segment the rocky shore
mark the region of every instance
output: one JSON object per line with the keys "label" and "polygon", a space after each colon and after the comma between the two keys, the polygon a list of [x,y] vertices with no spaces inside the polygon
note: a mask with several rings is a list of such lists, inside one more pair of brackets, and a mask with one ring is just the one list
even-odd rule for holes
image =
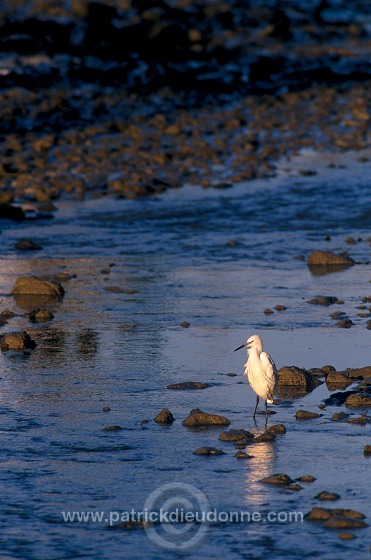
{"label": "rocky shore", "polygon": [[109,194],[129,198],[159,193],[168,188],[189,184],[225,188],[234,183],[274,174],[276,161],[307,147],[328,151],[365,149],[368,145],[371,71],[367,59],[371,44],[368,22],[371,10],[358,0],[350,8],[346,2],[286,2],[284,8],[268,6],[258,1],[246,4],[238,2],[176,0],[148,2],[124,0],[93,2],[78,0],[70,2],[22,2],[6,0],[0,20],[0,148],[2,155],[0,170],[0,204],[32,201],[49,210],[52,200],[65,196],[78,199]]}

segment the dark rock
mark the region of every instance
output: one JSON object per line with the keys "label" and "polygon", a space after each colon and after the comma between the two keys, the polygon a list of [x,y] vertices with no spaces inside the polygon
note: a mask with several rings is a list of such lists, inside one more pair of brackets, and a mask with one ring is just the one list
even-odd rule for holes
{"label": "dark rock", "polygon": [[301,482],[308,483],[312,483],[317,479],[314,476],[310,475],[304,475],[300,477],[297,479]]}
{"label": "dark rock", "polygon": [[309,374],[314,376],[318,378],[321,378],[326,376],[326,372],[323,369],[319,368],[309,368],[311,369],[307,370]]}
{"label": "dark rock", "polygon": [[165,408],[158,413],[154,419],[155,423],[171,424],[174,422],[174,418],[172,414],[169,409]]}
{"label": "dark rock", "polygon": [[316,499],[327,501],[335,501],[339,499],[340,499],[341,496],[335,493],[327,492],[328,491],[323,491],[315,496],[315,500]]}
{"label": "dark rock", "polygon": [[222,432],[219,436],[219,440],[222,441],[235,443],[239,443],[244,442],[247,440],[254,439],[254,434],[246,430],[242,429],[232,429],[226,432]]}
{"label": "dark rock", "polygon": [[287,475],[283,473],[278,473],[263,478],[258,481],[267,484],[282,486],[287,486],[294,483],[294,480],[293,480]]}
{"label": "dark rock", "polygon": [[275,424],[273,425],[272,425],[267,428],[265,433],[281,434],[285,434],[286,432],[286,427],[282,424]]}
{"label": "dark rock", "polygon": [[352,533],[347,532],[343,531],[344,532],[340,532],[338,536],[340,540],[351,540],[357,537]]}
{"label": "dark rock", "polygon": [[43,248],[32,240],[33,239],[22,239],[15,244],[15,249],[23,251],[42,250]]}
{"label": "dark rock", "polygon": [[27,332],[23,331],[24,332],[16,332],[6,333],[2,335],[1,342],[1,350],[5,352],[9,350],[18,350],[35,349],[37,345],[31,338]]}
{"label": "dark rock", "polygon": [[338,413],[334,413],[332,417],[331,418],[332,421],[342,421],[349,417],[349,415],[344,412],[340,412]]}
{"label": "dark rock", "polygon": [[241,451],[238,451],[235,455],[236,458],[239,459],[250,459],[254,457],[255,456],[250,455],[245,452]]}
{"label": "dark rock", "polygon": [[337,323],[335,324],[341,328],[349,328],[353,326],[354,324],[352,320],[348,318],[344,319],[343,319],[336,322]]}
{"label": "dark rock", "polygon": [[54,315],[46,309],[40,308],[39,308],[30,312],[28,315],[31,321],[36,322],[41,322],[48,321],[54,318]]}
{"label": "dark rock", "polygon": [[302,410],[298,410],[295,414],[296,419],[301,420],[309,420],[318,418],[324,416],[321,414],[309,411]]}
{"label": "dark rock", "polygon": [[42,295],[62,297],[64,293],[63,287],[59,284],[51,280],[45,280],[32,276],[25,276],[17,279],[16,283],[11,291],[12,295]]}
{"label": "dark rock", "polygon": [[353,390],[348,390],[350,391],[338,392],[334,393],[328,398],[323,401],[327,405],[340,405],[344,403],[348,397],[348,396],[353,395],[357,393],[357,391]]}
{"label": "dark rock", "polygon": [[193,409],[190,413],[188,417],[182,422],[182,425],[187,427],[208,426],[218,426],[223,425],[230,426],[230,421],[226,417],[214,414],[206,413],[198,409]]}
{"label": "dark rock", "polygon": [[209,387],[210,387],[210,385],[206,383],[196,382],[180,382],[182,383],[171,384],[167,386],[167,389],[176,390],[190,390],[205,389]]}
{"label": "dark rock", "polygon": [[182,321],[180,324],[180,326],[184,328],[188,328],[190,325],[191,324],[187,321]]}
{"label": "dark rock", "polygon": [[225,452],[221,450],[219,450],[214,447],[200,447],[193,452],[193,454],[198,455],[203,455],[207,456],[214,455],[221,455],[225,454]]}
{"label": "dark rock", "polygon": [[352,417],[346,420],[347,423],[352,424],[362,425],[366,425],[367,421],[367,416],[365,415],[363,415],[359,417]]}
{"label": "dark rock", "polygon": [[365,445],[364,448],[364,455],[368,456],[371,455],[371,445]]}
{"label": "dark rock", "polygon": [[325,372],[325,373],[334,372],[336,371],[336,368],[334,366],[330,365],[326,365],[322,367],[321,366],[321,370]]}
{"label": "dark rock", "polygon": [[102,411],[105,412],[109,412],[111,410],[110,407],[103,407]]}
{"label": "dark rock", "polygon": [[347,517],[338,515],[335,515],[330,517],[327,521],[324,522],[323,527],[327,528],[342,529],[353,529],[364,528],[369,527],[367,523],[361,520]]}
{"label": "dark rock", "polygon": [[312,304],[326,306],[332,305],[338,301],[338,298],[333,296],[316,296],[316,297],[312,299],[307,301],[307,303]]}
{"label": "dark rock", "polygon": [[253,441],[252,439],[252,443],[257,443],[270,442],[275,440],[276,436],[276,434],[272,432],[267,431],[255,437]]}
{"label": "dark rock", "polygon": [[20,222],[24,220],[26,216],[24,212],[21,208],[8,204],[0,204],[0,219],[7,219]]}
{"label": "dark rock", "polygon": [[335,516],[341,516],[350,519],[356,519],[361,520],[365,518],[365,515],[361,513],[354,510],[348,509],[343,509],[339,508],[331,509],[317,507],[313,507],[311,511],[304,516],[304,519],[314,521],[326,521],[331,518]]}
{"label": "dark rock", "polygon": [[113,426],[108,426],[103,428],[103,431],[120,431],[124,429],[120,426],[118,425],[111,425]]}

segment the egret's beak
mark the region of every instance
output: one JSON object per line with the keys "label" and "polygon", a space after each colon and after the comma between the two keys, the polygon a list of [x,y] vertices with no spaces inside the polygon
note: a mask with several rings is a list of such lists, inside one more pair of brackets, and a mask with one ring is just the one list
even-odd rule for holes
{"label": "egret's beak", "polygon": [[247,343],[245,343],[243,344],[234,350],[235,351],[236,351],[243,348],[247,346]]}

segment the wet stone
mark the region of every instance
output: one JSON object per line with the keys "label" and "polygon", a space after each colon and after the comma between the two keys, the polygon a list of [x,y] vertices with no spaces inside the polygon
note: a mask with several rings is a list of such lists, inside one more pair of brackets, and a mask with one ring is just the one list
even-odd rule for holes
{"label": "wet stone", "polygon": [[325,528],[342,529],[356,529],[369,527],[367,523],[361,520],[347,517],[338,515],[335,515],[330,517],[327,521],[325,521],[323,525]]}
{"label": "wet stone", "polygon": [[110,425],[112,426],[107,426],[103,428],[103,431],[120,431],[124,429],[121,426],[117,425]]}
{"label": "wet stone", "polygon": [[315,499],[317,499],[325,501],[336,501],[336,500],[340,499],[341,496],[335,493],[332,493],[327,491],[323,491],[315,496]]}
{"label": "wet stone", "polygon": [[15,244],[15,249],[22,251],[27,251],[42,250],[43,248],[31,239],[22,239]]}
{"label": "wet stone", "polygon": [[187,321],[182,321],[180,324],[180,326],[184,328],[188,328],[190,325],[191,324]]}
{"label": "wet stone", "polygon": [[371,406],[371,395],[364,395],[360,393],[355,393],[348,396],[345,401],[346,406],[351,407],[357,408],[360,407],[367,407]]}
{"label": "wet stone", "polygon": [[349,416],[349,415],[342,411],[343,412],[335,413],[333,414],[331,418],[332,421],[342,421],[348,418]]}
{"label": "wet stone", "polygon": [[281,473],[278,473],[271,475],[259,480],[259,482],[261,482],[267,484],[282,486],[287,486],[293,484],[294,482],[287,474]]}
{"label": "wet stone", "polygon": [[192,452],[194,453],[192,454],[199,455],[209,456],[214,455],[224,455],[225,453],[224,451],[216,449],[215,447],[209,447],[205,446],[207,447],[201,447]]}
{"label": "wet stone", "polygon": [[54,318],[54,316],[51,312],[46,309],[42,308],[37,308],[32,311],[28,314],[30,321],[37,322],[43,322],[48,321]]}
{"label": "wet stone", "polygon": [[302,410],[298,410],[295,414],[296,419],[301,420],[307,420],[316,419],[322,417],[323,415],[321,414],[309,411]]}
{"label": "wet stone", "polygon": [[206,413],[199,409],[195,409],[190,412],[188,417],[182,422],[182,425],[187,427],[208,426],[218,426],[222,425],[229,426],[230,422],[226,417],[214,414]]}
{"label": "wet stone", "polygon": [[9,350],[34,350],[37,346],[35,342],[26,331],[21,332],[15,332],[7,333],[3,334],[0,343],[2,352],[5,352]]}
{"label": "wet stone", "polygon": [[243,442],[248,439],[254,439],[254,434],[246,430],[240,429],[232,429],[226,432],[222,432],[219,436],[219,440],[222,441],[228,442],[237,443]]}
{"label": "wet stone", "polygon": [[209,387],[210,387],[210,385],[206,383],[196,382],[179,382],[181,383],[171,384],[167,386],[167,389],[174,390],[196,390],[205,389]]}
{"label": "wet stone", "polygon": [[371,445],[365,445],[364,448],[364,455],[369,456],[371,456]]}
{"label": "wet stone", "polygon": [[253,455],[249,455],[249,454],[243,451],[238,451],[235,455],[236,458],[239,459],[250,459],[254,457]]}
{"label": "wet stone", "polygon": [[158,413],[154,419],[156,423],[168,424],[172,424],[174,422],[174,418],[172,414],[169,409],[165,408]]}
{"label": "wet stone", "polygon": [[351,540],[357,537],[352,533],[346,532],[342,532],[338,534],[339,538],[339,539],[344,540]]}
{"label": "wet stone", "polygon": [[334,304],[338,302],[338,298],[333,296],[315,296],[317,297],[311,299],[307,301],[307,303],[312,304],[324,306],[328,306]]}
{"label": "wet stone", "polygon": [[343,319],[336,322],[336,325],[341,328],[349,328],[353,326],[354,324],[352,320],[348,318],[344,319]]}
{"label": "wet stone", "polygon": [[273,425],[272,425],[267,428],[265,433],[280,434],[285,434],[286,432],[286,427],[282,424],[275,424]]}
{"label": "wet stone", "polygon": [[317,479],[312,475],[304,475],[300,477],[297,479],[301,482],[306,483],[312,483]]}
{"label": "wet stone", "polygon": [[46,280],[42,279],[32,276],[26,276],[18,278],[12,290],[12,295],[41,295],[56,296],[60,297],[64,295],[64,290],[62,286],[52,280]]}
{"label": "wet stone", "polygon": [[102,411],[105,412],[109,412],[111,410],[110,407],[103,407]]}

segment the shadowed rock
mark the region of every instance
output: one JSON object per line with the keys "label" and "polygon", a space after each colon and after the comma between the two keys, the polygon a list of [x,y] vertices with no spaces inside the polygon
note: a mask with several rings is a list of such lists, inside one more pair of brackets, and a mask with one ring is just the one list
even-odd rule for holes
{"label": "shadowed rock", "polygon": [[4,334],[2,338],[0,343],[2,351],[15,350],[23,350],[30,349],[32,350],[36,348],[36,344],[31,338],[27,332],[23,331],[24,332],[13,332]]}
{"label": "shadowed rock", "polygon": [[225,453],[224,451],[216,449],[215,447],[209,447],[205,446],[207,447],[201,447],[197,449],[193,452],[193,454],[198,455],[210,456],[211,455],[224,455]]}
{"label": "shadowed rock", "polygon": [[171,424],[174,422],[174,418],[172,414],[169,409],[165,408],[164,407],[157,415],[153,420],[157,423],[167,424]]}
{"label": "shadowed rock", "polygon": [[232,429],[226,432],[222,432],[219,436],[219,440],[227,442],[231,442],[236,444],[245,443],[249,438],[250,440],[254,439],[254,434],[246,430],[242,429]]}
{"label": "shadowed rock", "polygon": [[307,513],[304,517],[304,519],[314,521],[325,521],[329,519],[334,516],[341,516],[350,519],[356,519],[361,520],[365,518],[365,515],[357,511],[350,509],[343,509],[339,508],[331,509],[317,507],[313,507],[311,511]]}
{"label": "shadowed rock", "polygon": [[304,369],[293,366],[284,366],[278,370],[278,381],[276,391],[277,395],[283,397],[283,398],[288,397],[302,396],[310,392],[318,386],[324,383]]}
{"label": "shadowed rock", "polygon": [[167,389],[176,390],[192,390],[205,389],[209,387],[210,387],[210,385],[206,383],[196,382],[182,382],[178,383],[167,385]]}
{"label": "shadowed rock", "polygon": [[289,476],[283,473],[278,473],[271,475],[259,480],[259,482],[261,482],[267,484],[282,486],[287,486],[292,484],[295,482]]}
{"label": "shadowed rock", "polygon": [[11,293],[13,295],[45,295],[55,297],[62,297],[64,294],[64,289],[61,285],[56,282],[52,280],[47,280],[38,278],[34,276],[25,276],[17,279]]}
{"label": "shadowed rock", "polygon": [[208,426],[217,426],[221,425],[230,426],[230,421],[226,417],[214,414],[206,413],[198,409],[193,409],[190,413],[188,417],[182,422],[182,425],[187,427]]}
{"label": "shadowed rock", "polygon": [[360,393],[355,393],[348,396],[345,401],[346,406],[358,408],[359,407],[370,407],[371,405],[371,395],[364,395]]}
{"label": "shadowed rock", "polygon": [[349,377],[346,372],[338,372],[334,371],[336,372],[329,372],[326,378],[326,384],[329,390],[332,390],[338,388],[345,388],[350,385],[352,381]]}
{"label": "shadowed rock", "polygon": [[361,520],[347,517],[339,515],[335,515],[330,517],[327,521],[324,522],[323,527],[328,528],[332,528],[336,529],[343,528],[353,529],[364,528],[368,527],[367,523]]}
{"label": "shadowed rock", "polygon": [[298,410],[295,414],[296,419],[301,420],[309,420],[318,418],[324,416],[321,414],[309,411],[302,410]]}

